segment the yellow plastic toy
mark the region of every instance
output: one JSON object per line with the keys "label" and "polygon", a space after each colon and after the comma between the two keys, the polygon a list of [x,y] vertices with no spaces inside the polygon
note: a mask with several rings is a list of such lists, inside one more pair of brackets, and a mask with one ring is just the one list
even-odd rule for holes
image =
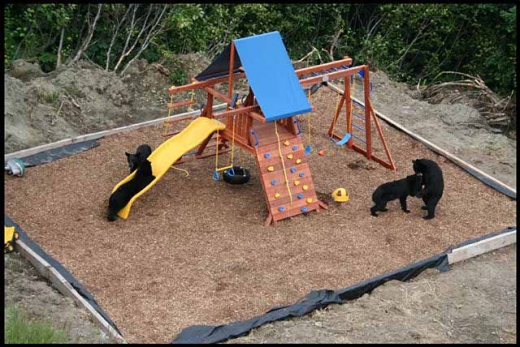
{"label": "yellow plastic toy", "polygon": [[15,231],[15,227],[13,226],[9,227],[5,226],[4,247],[4,254],[12,252],[14,249],[14,244],[15,240],[19,238],[19,234]]}
{"label": "yellow plastic toy", "polygon": [[337,188],[332,194],[332,196],[336,202],[346,202],[349,200],[349,196],[345,188]]}

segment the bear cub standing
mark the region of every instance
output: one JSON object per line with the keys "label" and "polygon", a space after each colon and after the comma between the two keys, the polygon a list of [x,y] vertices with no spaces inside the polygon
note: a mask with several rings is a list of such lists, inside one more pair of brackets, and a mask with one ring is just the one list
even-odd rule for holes
{"label": "bear cub standing", "polygon": [[115,221],[117,217],[117,213],[126,206],[133,196],[143,189],[156,178],[153,175],[151,164],[146,158],[143,163],[138,168],[133,178],[119,187],[109,198],[108,221]]}
{"label": "bear cub standing", "polygon": [[386,204],[392,200],[399,199],[402,210],[406,213],[411,212],[407,208],[407,197],[410,196],[415,197],[421,187],[422,180],[422,176],[416,174],[414,175],[410,175],[402,179],[385,183],[376,188],[377,189],[373,192],[372,199],[375,204],[370,210],[372,216],[378,216],[375,211],[387,211]]}
{"label": "bear cub standing", "polygon": [[442,171],[438,164],[431,160],[427,159],[417,159],[413,161],[413,169],[415,173],[422,173],[423,177],[423,183],[424,187],[417,195],[417,197],[422,198],[425,204],[426,205],[421,208],[428,211],[428,215],[422,218],[427,219],[433,219],[435,216],[435,208],[443,194],[444,184]]}
{"label": "bear cub standing", "polygon": [[151,153],[152,151],[150,146],[146,144],[145,144],[138,146],[138,147],[135,154],[130,154],[132,153],[125,152],[129,166],[130,170],[130,173],[137,169],[148,157]]}

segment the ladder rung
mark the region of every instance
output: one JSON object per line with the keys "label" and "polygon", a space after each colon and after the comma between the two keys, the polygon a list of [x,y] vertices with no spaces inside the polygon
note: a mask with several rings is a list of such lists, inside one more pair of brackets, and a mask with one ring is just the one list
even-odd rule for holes
{"label": "ladder rung", "polygon": [[352,123],[352,127],[353,126],[358,129],[364,132],[366,132],[366,130],[357,125]]}
{"label": "ladder rung", "polygon": [[351,113],[358,118],[363,120],[364,121],[365,121],[365,117],[358,114],[354,112]]}
{"label": "ladder rung", "polygon": [[353,134],[352,135],[353,137],[365,143],[366,143],[366,140],[357,136]]}
{"label": "ladder rung", "polygon": [[194,101],[190,100],[185,100],[183,101],[182,101],[174,103],[168,103],[168,108],[171,109],[176,107],[187,106],[185,105],[190,105],[194,104]]}

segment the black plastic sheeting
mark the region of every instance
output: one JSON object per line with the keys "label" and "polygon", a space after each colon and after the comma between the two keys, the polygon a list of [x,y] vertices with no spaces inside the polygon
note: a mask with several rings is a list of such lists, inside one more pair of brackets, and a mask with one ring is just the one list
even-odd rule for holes
{"label": "black plastic sheeting", "polygon": [[57,261],[40,248],[38,244],[31,240],[18,224],[11,219],[8,215],[4,214],[4,226],[14,226],[19,235],[19,239],[23,241],[27,246],[56,269],[79,294],[88,301],[93,308],[121,335],[120,331],[115,324],[97,303],[91,294],[82,286],[80,282],[76,280],[72,274],[62,266],[60,262]]}
{"label": "black plastic sheeting", "polygon": [[214,326],[200,325],[196,325],[183,329],[179,335],[172,341],[172,344],[216,343],[247,334],[251,330],[264,324],[289,318],[303,316],[315,310],[323,308],[331,304],[340,304],[350,300],[354,300],[371,291],[380,285],[391,280],[395,280],[406,281],[416,276],[428,268],[436,268],[440,271],[445,271],[449,270],[448,262],[446,252],[430,258],[414,263],[398,270],[381,275],[369,280],[359,283],[338,291],[328,290],[316,290],[312,291],[298,302],[287,306],[275,307],[263,315],[244,321],[235,322],[227,325]]}
{"label": "black plastic sheeting", "polygon": [[30,167],[52,162],[59,159],[79,153],[98,146],[99,144],[95,139],[87,141],[69,144],[64,146],[48,150],[25,157],[20,159],[26,167]]}
{"label": "black plastic sheeting", "polygon": [[[215,60],[203,71],[194,78],[200,81],[202,81],[210,79],[229,75],[229,68],[230,58],[231,44],[228,44],[227,46]],[[234,62],[234,73],[239,72],[239,69],[242,65],[240,58],[238,54],[235,49]]]}

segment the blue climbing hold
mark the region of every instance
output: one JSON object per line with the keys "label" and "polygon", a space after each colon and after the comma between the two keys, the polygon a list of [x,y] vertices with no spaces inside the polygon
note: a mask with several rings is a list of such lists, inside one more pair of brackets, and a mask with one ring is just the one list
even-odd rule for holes
{"label": "blue climbing hold", "polygon": [[293,150],[297,150],[298,148],[297,144],[296,146],[295,144],[292,148]]}
{"label": "blue climbing hold", "polygon": [[302,212],[307,212],[308,210],[306,206],[303,206],[301,209]]}
{"label": "blue climbing hold", "polygon": [[272,186],[276,185],[277,181],[276,180],[272,180],[274,181],[271,181],[271,185],[274,185]]}
{"label": "blue climbing hold", "polygon": [[264,158],[270,158],[270,154],[269,153],[265,153],[267,154],[264,154]]}
{"label": "blue climbing hold", "polygon": [[297,169],[296,168],[292,168],[290,169],[291,173],[293,173],[297,171]]}
{"label": "blue climbing hold", "polygon": [[304,175],[304,172],[301,172],[299,175],[299,177],[304,177],[305,173]]}
{"label": "blue climbing hold", "polygon": [[282,212],[286,209],[282,206],[281,206],[277,209],[281,212]]}
{"label": "blue climbing hold", "polygon": [[300,193],[297,195],[298,199],[302,199],[304,197],[303,194],[304,193]]}

